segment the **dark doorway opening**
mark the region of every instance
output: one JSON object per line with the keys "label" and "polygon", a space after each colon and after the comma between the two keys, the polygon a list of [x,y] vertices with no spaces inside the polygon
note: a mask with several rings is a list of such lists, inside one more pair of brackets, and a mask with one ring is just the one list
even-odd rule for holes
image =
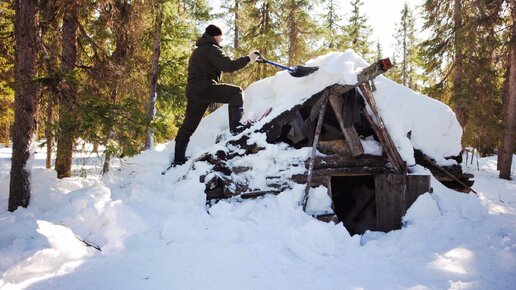
{"label": "dark doorway opening", "polygon": [[377,225],[376,216],[375,185],[373,174],[363,176],[332,176],[331,181],[332,198],[334,205],[334,210],[339,219],[351,234],[362,234],[367,230],[375,230]]}

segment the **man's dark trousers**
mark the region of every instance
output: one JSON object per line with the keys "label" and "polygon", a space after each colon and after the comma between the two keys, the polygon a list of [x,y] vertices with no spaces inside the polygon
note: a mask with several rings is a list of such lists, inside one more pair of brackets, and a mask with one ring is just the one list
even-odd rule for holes
{"label": "man's dark trousers", "polygon": [[184,161],[186,148],[189,142],[190,138],[197,128],[204,114],[211,103],[228,103],[229,123],[230,131],[235,131],[242,116],[243,110],[243,104],[242,89],[237,86],[226,84],[214,84],[199,90],[192,85],[187,86],[187,106],[185,118],[177,134],[176,139],[175,161]]}

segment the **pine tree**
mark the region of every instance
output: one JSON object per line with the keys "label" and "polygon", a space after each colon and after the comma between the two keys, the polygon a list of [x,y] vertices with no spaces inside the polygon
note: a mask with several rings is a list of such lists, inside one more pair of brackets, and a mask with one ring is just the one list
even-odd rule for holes
{"label": "pine tree", "polygon": [[324,33],[325,41],[324,46],[331,50],[336,49],[338,45],[338,39],[342,37],[340,33],[341,27],[340,22],[341,24],[342,18],[338,12],[339,6],[339,2],[334,0],[325,0],[323,8],[324,13],[321,16],[323,20],[322,25]]}
{"label": "pine tree", "polygon": [[27,207],[29,203],[31,194],[30,175],[30,168],[27,167],[27,162],[30,156],[30,149],[36,124],[35,118],[38,87],[34,80],[37,75],[37,69],[38,39],[37,35],[38,29],[38,4],[36,0],[17,0],[14,2],[15,10],[15,22],[14,26],[15,30],[15,92],[13,136],[13,144],[10,177],[9,201],[8,210],[12,211],[16,210],[19,206]]}
{"label": "pine tree", "polygon": [[[239,51],[233,51],[234,56],[238,57],[252,50],[258,50],[266,57],[272,60],[281,61],[289,61],[283,52],[286,50],[284,46],[285,41],[282,37],[282,24],[280,20],[280,1],[259,1],[241,0],[239,3],[239,17],[237,23],[241,38],[239,41]],[[255,81],[271,75],[278,70],[268,65],[257,64],[252,66],[249,66],[242,70],[232,74],[225,74],[223,78],[244,87]]]}
{"label": "pine tree", "polygon": [[458,1],[438,1],[426,0],[424,8],[426,12],[424,28],[431,30],[431,36],[422,45],[426,73],[433,77],[432,84],[426,92],[431,95],[449,104],[455,111],[458,119],[464,129],[463,142],[464,146],[473,146],[483,155],[492,154],[498,146],[501,132],[501,101],[503,77],[502,52],[503,42],[499,29],[503,27],[501,13],[502,1],[485,2],[480,0]]}
{"label": "pine tree", "polygon": [[310,57],[310,53],[309,49],[310,39],[314,38],[317,28],[315,22],[309,17],[309,11],[313,8],[307,0],[290,0],[284,2],[280,7],[280,9],[284,25],[285,33],[288,37],[287,56],[287,65],[292,66],[303,61]]}
{"label": "pine tree", "polygon": [[185,90],[187,81],[187,66],[189,57],[194,47],[195,42],[199,37],[201,33],[195,24],[199,22],[204,22],[210,19],[208,7],[201,1],[192,4],[199,5],[192,8],[187,9],[178,14],[178,7],[176,3],[172,1],[168,1],[164,3],[163,26],[162,30],[161,53],[159,69],[156,119],[153,123],[153,127],[155,131],[155,138],[156,142],[162,142],[174,138],[178,128],[183,120],[186,106],[186,94]]}
{"label": "pine tree", "polygon": [[351,4],[352,8],[351,14],[348,20],[348,24],[344,28],[344,37],[343,41],[340,46],[340,48],[351,48],[357,53],[367,60],[371,57],[371,54],[369,36],[372,30],[367,23],[367,17],[362,14],[361,10],[364,3],[363,0],[352,0]]}
{"label": "pine tree", "polygon": [[393,37],[396,39],[395,48],[393,59],[399,60],[400,64],[395,66],[388,74],[392,79],[412,89],[417,90],[417,82],[419,79],[419,74],[417,70],[419,66],[419,57],[418,42],[416,35],[415,22],[412,9],[409,8],[408,3],[405,3],[401,12],[401,17],[400,21],[397,25],[396,32]]}

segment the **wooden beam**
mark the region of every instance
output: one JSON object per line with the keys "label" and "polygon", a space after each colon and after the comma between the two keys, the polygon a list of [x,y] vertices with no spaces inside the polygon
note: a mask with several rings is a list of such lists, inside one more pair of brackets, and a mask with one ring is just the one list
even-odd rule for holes
{"label": "wooden beam", "polygon": [[406,168],[405,163],[402,159],[398,151],[396,146],[388,133],[384,123],[379,114],[374,97],[369,89],[362,83],[359,87],[365,100],[372,112],[375,119],[374,121],[365,108],[364,107],[363,113],[366,118],[370,123],[377,136],[384,151],[389,159],[392,163],[397,173],[406,173]]}
{"label": "wooden beam", "polygon": [[322,92],[329,90],[329,95],[341,95],[353,89],[357,86],[374,79],[376,77],[386,72],[391,66],[384,64],[390,63],[389,59],[382,59],[363,69],[357,76],[357,83],[352,85],[347,85],[335,84],[327,87],[319,93],[313,95],[302,103],[296,105],[289,110],[285,111],[263,126],[263,127],[257,130],[260,132],[266,132],[279,124],[281,126],[294,118],[297,111],[306,105],[312,105],[319,100],[323,93]]}
{"label": "wooden beam", "polygon": [[[329,176],[358,176],[380,174],[389,173],[393,173],[392,169],[385,166],[381,166],[366,166],[356,167],[336,168],[332,168],[314,169],[312,175],[312,180],[319,180],[319,178],[323,178]],[[303,183],[307,182],[307,174],[297,174],[292,176],[292,180],[297,183]]]}
{"label": "wooden beam", "polygon": [[347,128],[344,126],[344,122],[342,108],[344,102],[342,95],[330,95],[329,99],[332,107],[336,116],[340,128],[346,140],[352,156],[358,156],[363,154],[364,150],[359,137],[354,126]]}
{"label": "wooden beam", "polygon": [[316,131],[312,147],[309,167],[308,172],[307,181],[303,198],[302,205],[303,211],[307,211],[306,210],[307,201],[309,196],[309,192],[311,185],[312,174],[315,160],[315,156],[317,149],[316,149],[318,144],[322,128],[324,117],[325,112],[328,101],[328,91],[325,91],[322,96],[323,100],[319,113],[318,122],[316,127]]}
{"label": "wooden beam", "polygon": [[[379,156],[363,155],[359,157],[345,157],[337,155],[331,155],[327,156],[318,156],[315,158],[314,169],[332,168],[355,167],[375,166],[379,166],[386,167],[387,163],[386,157]],[[308,165],[308,159],[305,164]]]}

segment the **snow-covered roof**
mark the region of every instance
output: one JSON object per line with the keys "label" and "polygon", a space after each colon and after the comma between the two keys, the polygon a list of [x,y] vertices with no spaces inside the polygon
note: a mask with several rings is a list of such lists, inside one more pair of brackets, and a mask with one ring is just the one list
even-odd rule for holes
{"label": "snow-covered roof", "polygon": [[[444,158],[458,155],[461,150],[462,129],[458,122],[454,113],[448,106],[441,102],[416,92],[383,76],[379,76],[375,80],[376,90],[374,94],[381,116],[401,156],[409,166],[415,164],[413,149],[419,149],[441,165],[450,165],[456,162]],[[273,108],[272,113],[260,122],[262,124],[271,120],[282,112],[302,102],[330,85],[337,84],[345,84],[352,85],[357,82],[357,74],[369,64],[351,50],[343,52],[334,52],[318,57],[307,62],[306,66],[318,66],[319,70],[309,76],[301,78],[294,78],[285,71],[280,71],[276,75],[251,84],[245,91],[244,108],[245,112],[244,119],[255,119],[269,107]],[[204,152],[215,143],[216,136],[228,130],[227,106],[223,106],[212,114],[203,119],[190,144],[189,153],[195,155]]]}

